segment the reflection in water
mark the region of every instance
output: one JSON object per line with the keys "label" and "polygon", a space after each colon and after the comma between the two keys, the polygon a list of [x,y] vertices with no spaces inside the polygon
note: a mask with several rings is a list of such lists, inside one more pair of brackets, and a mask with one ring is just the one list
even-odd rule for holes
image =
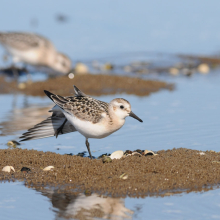
{"label": "reflection in water", "polygon": [[64,218],[67,219],[71,218],[78,219],[84,219],[82,220],[89,219],[99,218],[106,219],[131,219],[134,212],[126,208],[124,203],[124,199],[118,198],[104,197],[94,193],[89,196],[82,194],[75,195],[66,193],[59,193],[50,189],[42,192],[43,195],[48,197],[51,201],[56,213],[56,219]]}
{"label": "reflection in water", "polygon": [[15,94],[12,104],[12,109],[0,123],[0,136],[10,135],[15,133],[20,130],[26,130],[28,129],[34,125],[40,122],[51,114],[48,113],[49,109],[51,109],[52,105],[48,107],[36,105],[28,105],[28,101],[26,96],[24,97],[23,104],[22,108],[18,108],[16,105],[16,96]]}

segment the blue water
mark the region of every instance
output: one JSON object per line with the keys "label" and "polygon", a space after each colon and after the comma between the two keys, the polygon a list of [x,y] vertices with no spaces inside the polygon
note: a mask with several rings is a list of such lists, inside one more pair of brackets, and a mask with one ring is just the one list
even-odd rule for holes
{"label": "blue water", "polygon": [[[177,53],[194,54],[219,54],[220,42],[219,8],[220,2],[216,0],[207,1],[203,0],[180,1],[170,0],[166,1],[160,0],[151,1],[147,0],[127,1],[105,0],[82,1],[70,0],[63,1],[57,0],[35,1],[17,0],[16,4],[10,1],[2,0],[0,6],[0,31],[29,31],[38,33],[49,38],[59,50],[69,55],[74,62],[80,61],[91,63],[93,59],[104,63],[110,61],[119,65],[136,61],[148,61],[147,56],[161,52],[171,56],[158,63],[163,66],[173,62],[172,55]],[[102,100],[108,102],[116,97],[122,97],[130,101],[133,112],[143,119],[144,123],[139,122],[132,118],[127,118],[124,127],[107,138],[98,140],[91,139],[90,143],[92,154],[98,156],[103,153],[110,153],[116,150],[124,150],[147,149],[156,151],[182,147],[201,150],[212,150],[219,151],[220,135],[219,129],[220,125],[219,111],[220,107],[219,97],[220,91],[220,69],[210,71],[209,75],[200,75],[196,74],[189,78],[181,76],[176,78],[165,76],[159,78],[175,84],[175,91],[161,91],[146,97],[140,97],[124,94],[98,97]],[[101,198],[94,194],[90,197],[80,196],[73,198],[69,195],[58,195],[52,189],[42,192],[26,188],[22,182],[0,184],[0,219],[6,220],[13,219],[64,219],[78,213],[82,207],[90,209],[99,207],[108,216],[113,209],[120,220],[127,215],[134,219],[219,219],[220,195],[219,188],[208,192],[183,194],[161,197],[147,197],[143,199],[128,198],[115,200],[113,199]],[[50,115],[46,112],[53,105],[47,97],[43,98],[9,94],[11,95],[0,95],[0,103],[2,103],[0,110],[0,149],[7,148],[6,142],[13,139],[18,140],[19,136],[29,128]],[[58,139],[52,138],[25,142],[19,147],[24,148],[55,152],[60,154],[69,153],[75,154],[86,149],[84,137],[77,133],[62,135]],[[66,16],[66,22],[58,22],[56,18],[59,14]],[[0,55],[4,51],[0,46]],[[117,219],[110,215],[109,219]]]}
{"label": "blue water", "polygon": [[[116,150],[134,150],[138,148],[142,149],[157,150],[177,148],[181,147],[202,150],[202,151],[211,150],[219,151],[220,135],[219,131],[220,123],[219,113],[220,105],[219,99],[220,87],[219,88],[220,80],[219,70],[215,70],[208,75],[194,75],[190,78],[183,77],[175,78],[167,78],[167,80],[177,83],[174,91],[162,91],[152,94],[147,97],[140,97],[124,94],[98,97],[104,101],[109,101],[116,97],[123,97],[130,101],[132,106],[132,110],[145,122],[141,123],[132,118],[127,118],[126,122],[122,129],[104,139],[90,139],[91,152],[94,156],[98,156],[103,153],[111,153]],[[219,218],[220,195],[219,188],[208,192],[198,193],[180,194],[162,198],[158,197],[147,197],[143,199],[126,198],[119,201],[115,200],[113,203],[120,207],[120,212],[115,212],[119,215],[123,215],[132,216],[133,219],[167,219],[206,219]],[[10,219],[19,213],[19,219],[28,219],[31,212],[27,212],[25,206],[20,206],[21,200],[36,213],[37,218],[40,207],[47,210],[45,213],[41,213],[43,219],[56,219],[58,215],[69,216],[77,214],[82,208],[88,206],[88,210],[94,208],[97,204],[93,201],[97,201],[102,210],[108,209],[112,204],[109,200],[101,199],[96,195],[90,198],[83,195],[72,199],[63,210],[62,204],[66,204],[65,200],[61,194],[58,200],[61,203],[55,205],[51,196],[51,189],[41,195],[31,189],[27,189],[21,184],[10,184],[6,183],[0,185],[0,192],[2,196],[3,206],[2,212],[5,219]],[[5,150],[7,141],[13,139],[17,140],[20,135],[34,124],[48,116],[47,110],[52,106],[50,101],[47,97],[43,98],[35,97],[26,97],[23,95],[0,95],[0,102],[5,103],[0,110],[0,125],[2,133],[0,137],[0,148]],[[60,154],[69,153],[77,154],[78,152],[86,150],[84,137],[78,133],[73,133],[59,136],[57,140],[55,137],[25,142],[19,147],[24,148],[55,152]],[[32,203],[28,204],[29,198],[34,198]],[[11,206],[13,206],[13,211],[8,211]],[[22,126],[19,124],[22,120]],[[22,195],[25,190],[25,196]],[[34,209],[36,205],[38,209]]]}
{"label": "blue water", "polygon": [[[182,1],[168,0],[169,1],[157,0],[153,1],[147,0],[139,0],[135,1],[129,0],[124,1],[110,0],[103,1],[101,0],[86,1],[68,0],[63,1],[59,0],[55,1],[50,0],[42,1],[17,0],[15,8],[10,1],[2,0],[1,4],[0,23],[1,31],[8,31],[12,30],[21,31],[29,31],[36,32],[45,36],[52,40],[58,49],[68,54],[74,60],[95,59],[109,55],[141,51],[153,51],[170,53],[189,53],[203,54],[219,53],[220,44],[219,10],[220,4],[219,0],[191,0]],[[56,17],[59,14],[65,15],[67,19],[66,23],[57,22]]]}

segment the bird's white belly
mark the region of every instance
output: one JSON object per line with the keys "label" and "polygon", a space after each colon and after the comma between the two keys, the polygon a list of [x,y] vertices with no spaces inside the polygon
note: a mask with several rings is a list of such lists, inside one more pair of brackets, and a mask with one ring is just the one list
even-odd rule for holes
{"label": "bird's white belly", "polygon": [[94,124],[91,122],[83,120],[81,120],[72,115],[69,114],[64,111],[63,112],[63,113],[67,119],[76,129],[79,132],[84,136],[87,138],[95,138],[100,139],[98,138],[103,138],[111,134],[117,130],[119,129],[111,130],[113,129],[108,129],[108,127],[103,123],[102,122]]}
{"label": "bird's white belly", "polygon": [[10,48],[8,48],[8,50],[12,55],[15,63],[16,62],[25,62],[33,65],[37,65],[39,61],[39,52],[36,50],[31,49],[31,50],[26,51],[22,51]]}

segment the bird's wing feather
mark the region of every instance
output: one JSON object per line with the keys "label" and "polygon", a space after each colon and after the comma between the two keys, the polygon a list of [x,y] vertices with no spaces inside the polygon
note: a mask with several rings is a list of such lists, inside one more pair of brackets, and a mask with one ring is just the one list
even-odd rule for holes
{"label": "bird's wing feather", "polygon": [[30,33],[14,32],[7,32],[5,33],[1,32],[0,35],[0,43],[7,48],[8,47],[14,48],[15,49],[24,51],[29,50],[34,48],[38,48],[42,46],[45,47],[50,48],[54,48],[54,47],[50,41],[43,37],[42,36]]}
{"label": "bird's wing feather", "polygon": [[98,123],[102,118],[104,113],[108,114],[108,103],[103,102],[92,98],[92,97],[87,96],[83,93],[81,91],[77,91],[78,96],[70,97],[64,97],[50,93],[51,92],[45,90],[44,92],[53,102],[67,113],[76,117],[79,119],[87,121],[91,121],[93,123]]}
{"label": "bird's wing feather", "polygon": [[[30,129],[20,137],[21,141],[25,141],[30,140],[44,138],[54,136],[58,128],[62,125],[65,120],[66,119],[64,115],[53,113],[53,115],[40,123],[36,125],[32,128]],[[67,121],[64,126],[61,133],[59,135],[77,131],[76,130],[75,127]]]}

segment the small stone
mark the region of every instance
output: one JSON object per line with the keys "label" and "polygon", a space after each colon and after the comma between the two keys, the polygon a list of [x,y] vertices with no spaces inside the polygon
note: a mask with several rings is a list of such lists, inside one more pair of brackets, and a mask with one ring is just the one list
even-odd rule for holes
{"label": "small stone", "polygon": [[111,154],[110,158],[113,159],[119,159],[123,157],[124,153],[123,151],[119,150],[120,151],[116,151]]}
{"label": "small stone", "polygon": [[142,150],[138,149],[134,151],[137,152],[141,154],[142,154]]}
{"label": "small stone", "polygon": [[91,196],[92,192],[88,189],[86,189],[84,193],[86,196]]}
{"label": "small stone", "polygon": [[26,167],[22,167],[21,172],[27,172],[31,171],[31,169]]}
{"label": "small stone", "polygon": [[81,63],[77,63],[75,67],[75,73],[81,75],[87,74],[89,72],[88,68],[85,64]]}
{"label": "small stone", "polygon": [[74,73],[69,73],[68,76],[71,80],[72,79],[74,78]]}
{"label": "small stone", "polygon": [[169,73],[174,76],[177,76],[179,73],[179,69],[178,69],[174,67],[173,67],[169,69]]}
{"label": "small stone", "polygon": [[43,171],[49,171],[55,168],[53,167],[55,166],[48,166],[44,168]]}
{"label": "small stone", "polygon": [[105,163],[113,162],[112,161],[112,159],[108,156],[106,156],[102,158],[102,162]]}
{"label": "small stone", "polygon": [[132,151],[128,150],[126,150],[124,154],[125,155],[133,154],[132,153]]}
{"label": "small stone", "polygon": [[104,63],[103,70],[111,70],[115,67],[110,63],[106,63],[105,65]]}
{"label": "small stone", "polygon": [[197,70],[202,74],[207,74],[210,70],[209,66],[208,65],[208,64],[203,63],[201,64],[197,67]]}
{"label": "small stone", "polygon": [[220,161],[212,161],[212,163],[219,163],[220,165]]}
{"label": "small stone", "polygon": [[1,170],[4,172],[9,172],[10,174],[11,171],[15,172],[15,170],[13,166],[6,166]]}
{"label": "small stone", "polygon": [[24,83],[19,83],[18,86],[18,88],[22,90],[26,88],[26,84]]}

